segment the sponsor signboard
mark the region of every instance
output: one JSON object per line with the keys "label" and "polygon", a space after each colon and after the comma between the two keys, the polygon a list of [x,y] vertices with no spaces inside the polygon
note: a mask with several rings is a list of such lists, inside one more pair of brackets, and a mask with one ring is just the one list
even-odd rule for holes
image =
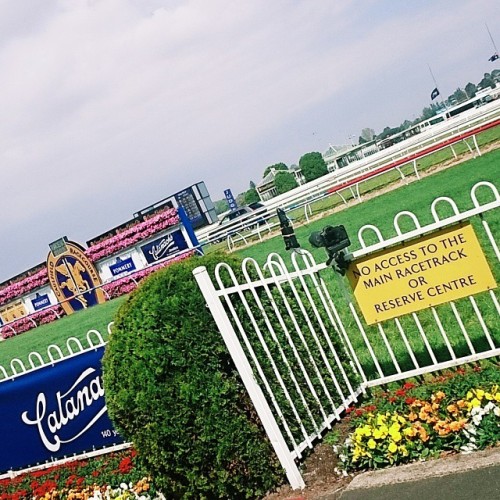
{"label": "sponsor signboard", "polygon": [[118,256],[115,263],[109,266],[110,271],[113,276],[117,276],[124,273],[133,271],[137,268],[131,257],[124,259],[120,259]]}
{"label": "sponsor signboard", "polygon": [[232,193],[231,189],[226,189],[225,191],[224,189],[224,194],[228,203],[229,209],[232,210],[238,208],[237,202],[236,201]]}
{"label": "sponsor signboard", "polygon": [[1,444],[0,463],[0,473],[23,468],[85,452],[122,443],[123,440],[113,427],[107,413],[102,382],[101,361],[104,350],[103,346],[74,357],[66,359],[0,383],[0,440]]}
{"label": "sponsor signboard", "polygon": [[35,298],[31,299],[31,302],[35,311],[41,310],[42,309],[50,305],[50,301],[48,295],[46,294],[40,295],[37,293]]}
{"label": "sponsor signboard", "polygon": [[106,300],[104,293],[101,289],[96,287],[101,285],[101,279],[94,265],[85,254],[83,248],[73,242],[65,241],[65,249],[56,255],[51,251],[47,258],[47,267],[49,280],[51,287],[55,294],[57,299],[67,314],[104,302]]}
{"label": "sponsor signboard", "polygon": [[468,224],[451,227],[431,234],[409,243],[390,248],[357,260],[350,265],[347,274],[355,296],[365,319],[368,325],[495,288],[496,283],[473,229],[472,225]]}
{"label": "sponsor signboard", "polygon": [[181,230],[177,230],[165,235],[140,247],[146,259],[149,264],[155,263],[181,250],[189,248]]}

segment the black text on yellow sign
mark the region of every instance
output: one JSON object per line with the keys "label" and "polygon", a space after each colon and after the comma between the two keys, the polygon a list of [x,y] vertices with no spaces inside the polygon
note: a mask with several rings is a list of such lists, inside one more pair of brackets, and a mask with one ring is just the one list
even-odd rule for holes
{"label": "black text on yellow sign", "polygon": [[496,283],[471,224],[466,224],[449,228],[418,239],[413,242],[376,253],[351,263],[347,275],[366,322],[372,324],[491,289],[496,288]]}

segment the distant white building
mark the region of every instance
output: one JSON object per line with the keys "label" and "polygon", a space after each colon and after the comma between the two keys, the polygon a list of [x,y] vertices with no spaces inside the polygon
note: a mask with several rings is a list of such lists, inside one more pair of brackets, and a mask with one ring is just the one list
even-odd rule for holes
{"label": "distant white building", "polygon": [[[275,168],[271,168],[269,172],[256,187],[256,189],[262,201],[266,201],[278,195],[275,185],[275,178],[277,173],[284,170],[276,170]],[[289,167],[286,171],[292,174],[295,178],[298,184],[301,185],[305,183],[305,179],[303,175],[299,166],[294,164]]]}

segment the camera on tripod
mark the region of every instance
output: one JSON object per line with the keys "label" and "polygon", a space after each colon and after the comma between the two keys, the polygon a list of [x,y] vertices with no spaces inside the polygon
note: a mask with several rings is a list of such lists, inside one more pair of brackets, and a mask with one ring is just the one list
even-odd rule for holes
{"label": "camera on tripod", "polygon": [[299,248],[300,246],[295,235],[293,228],[290,223],[290,220],[283,209],[277,208],[277,213],[280,224],[281,233],[283,237],[285,245],[285,249],[287,250]]}
{"label": "camera on tripod", "polygon": [[347,253],[345,249],[351,244],[350,240],[344,226],[343,225],[335,226],[328,226],[330,225],[324,227],[322,231],[317,231],[310,234],[309,239],[310,244],[316,248],[324,247],[326,250],[328,255],[328,259],[326,263],[329,267],[334,261],[333,269],[344,276],[349,264],[349,260],[346,259]]}

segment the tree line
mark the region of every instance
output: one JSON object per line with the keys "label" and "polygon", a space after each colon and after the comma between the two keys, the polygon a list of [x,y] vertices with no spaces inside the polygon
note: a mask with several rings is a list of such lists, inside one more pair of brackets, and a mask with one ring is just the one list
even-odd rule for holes
{"label": "tree line", "polygon": [[[442,111],[444,107],[450,107],[461,103],[476,96],[477,92],[482,89],[496,87],[496,82],[500,80],[500,70],[496,69],[489,73],[485,73],[479,84],[467,83],[464,88],[458,88],[440,103],[431,103],[430,106],[424,107],[419,117],[414,120],[404,120],[399,126],[393,127],[387,126],[378,134],[370,127],[363,128],[358,139],[358,144],[363,144],[377,140],[381,140],[398,133],[434,116]],[[266,167],[263,172],[262,180],[273,170],[275,174],[274,182],[277,195],[282,194],[297,187],[298,183],[290,167],[281,162]],[[309,182],[329,172],[321,153],[317,152],[311,152],[303,155],[299,161],[299,167],[306,182]],[[236,196],[236,202],[241,206],[260,201],[255,182],[250,181],[248,190]],[[223,199],[214,202],[217,214],[223,213],[228,210],[227,200]]]}

